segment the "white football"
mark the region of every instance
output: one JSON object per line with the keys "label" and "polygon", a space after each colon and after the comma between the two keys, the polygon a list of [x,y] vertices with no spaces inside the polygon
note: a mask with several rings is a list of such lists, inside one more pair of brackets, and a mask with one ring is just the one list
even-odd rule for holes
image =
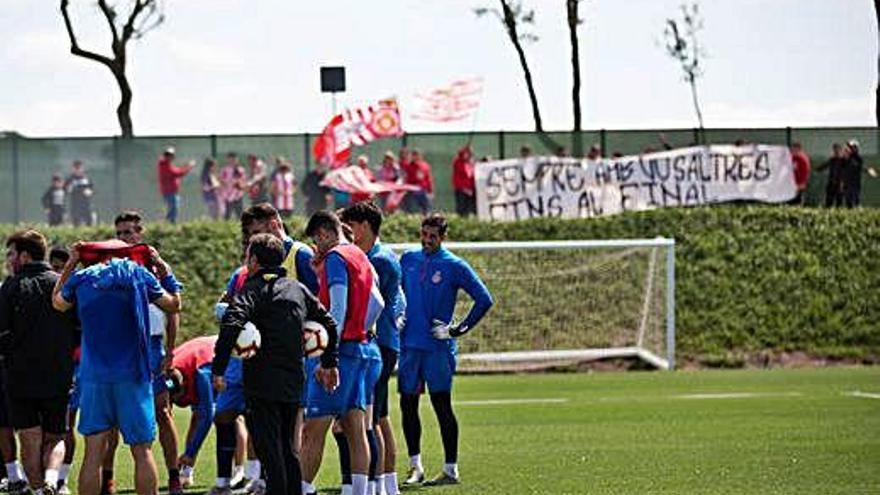
{"label": "white football", "polygon": [[239,334],[233,350],[235,355],[243,359],[247,359],[255,355],[261,344],[261,335],[259,331],[253,323],[247,322],[242,330]]}
{"label": "white football", "polygon": [[303,350],[304,354],[307,358],[320,356],[326,348],[329,342],[329,337],[326,328],[321,324],[315,321],[305,321],[303,324]]}

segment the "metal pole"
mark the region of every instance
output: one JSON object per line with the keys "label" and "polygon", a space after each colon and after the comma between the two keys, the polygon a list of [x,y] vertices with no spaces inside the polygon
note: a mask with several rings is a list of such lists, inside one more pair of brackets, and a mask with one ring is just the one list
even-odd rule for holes
{"label": "metal pole", "polygon": [[786,144],[789,149],[792,145],[792,128],[788,125],[785,130],[785,134]]}
{"label": "metal pole", "polygon": [[498,151],[499,159],[505,159],[505,135],[503,129],[498,132]]}
{"label": "metal pole", "polygon": [[216,159],[218,155],[217,154],[217,145],[218,141],[217,136],[216,134],[212,134],[211,136],[210,134],[210,153],[212,158]]}
{"label": "metal pole", "polygon": [[607,134],[606,129],[602,128],[604,129],[600,129],[600,141],[601,155],[603,158],[608,156],[606,149],[607,145]]}
{"label": "metal pole", "polygon": [[12,148],[13,198],[14,210],[13,219],[16,224],[20,222],[20,207],[19,202],[20,198],[19,185],[19,165],[18,142],[18,138],[17,134],[12,134]]}
{"label": "metal pole", "polygon": [[303,141],[304,147],[303,151],[304,155],[303,160],[306,172],[310,171],[311,166],[310,143],[310,137],[309,133],[303,133]]}
{"label": "metal pole", "polygon": [[120,141],[119,137],[115,136],[113,138],[113,168],[114,206],[114,210],[117,212],[121,211],[121,197],[120,174]]}
{"label": "metal pole", "polygon": [[667,248],[667,272],[666,323],[667,329],[666,336],[667,358],[669,370],[675,369],[675,345],[676,341],[675,336],[675,245],[673,244]]}
{"label": "metal pole", "polygon": [[332,114],[334,117],[337,113],[337,105],[336,92],[331,92],[332,108]]}

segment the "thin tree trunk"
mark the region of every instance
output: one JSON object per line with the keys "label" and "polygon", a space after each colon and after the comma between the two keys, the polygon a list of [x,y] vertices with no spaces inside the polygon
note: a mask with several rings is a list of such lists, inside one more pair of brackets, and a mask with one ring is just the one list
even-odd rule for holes
{"label": "thin tree trunk", "polygon": [[129,139],[133,137],[133,125],[131,117],[131,105],[133,94],[130,85],[124,72],[118,72],[114,71],[113,73],[120,90],[120,102],[116,110],[121,132],[122,139]]}
{"label": "thin tree trunk", "polygon": [[516,20],[513,12],[505,0],[500,0],[504,17],[504,21],[509,36],[516,50],[528,89],[536,131],[543,133],[543,126],[539,107],[529,66],[519,39],[516,27]]}
{"label": "thin tree trunk", "polygon": [[697,90],[695,78],[692,75],[689,79],[694,107],[697,115],[699,128],[701,136],[704,128],[703,118],[699,103],[697,94]]}
{"label": "thin tree trunk", "polygon": [[582,130],[582,115],[580,95],[581,89],[580,64],[579,57],[579,42],[577,30],[578,24],[578,12],[579,0],[566,0],[568,18],[568,22],[572,52],[571,58],[573,79],[572,94],[574,125],[574,131],[578,132]]}
{"label": "thin tree trunk", "polygon": [[[875,117],[877,125],[880,126],[880,53],[878,53],[878,78],[877,87],[875,93]],[[878,47],[880,47],[880,0],[875,0],[874,2],[876,19],[878,28]]]}

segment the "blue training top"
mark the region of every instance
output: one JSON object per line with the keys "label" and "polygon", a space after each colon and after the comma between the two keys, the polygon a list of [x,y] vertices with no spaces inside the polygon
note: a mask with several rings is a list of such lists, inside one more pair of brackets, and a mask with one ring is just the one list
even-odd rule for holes
{"label": "blue training top", "polygon": [[370,261],[378,274],[380,292],[385,302],[385,306],[376,324],[378,345],[397,351],[400,349],[400,333],[397,327],[397,318],[406,311],[406,303],[401,285],[401,265],[395,253],[389,248],[383,245],[377,240],[374,245],[367,254]]}
{"label": "blue training top", "polygon": [[149,338],[148,304],[164,294],[159,282],[148,270],[126,259],[112,259],[106,264],[97,264],[74,272],[62,289],[61,295],[67,302],[75,302],[82,329],[81,358],[79,372],[81,381],[93,383],[108,383],[147,382],[151,380],[148,342]]}
{"label": "blue training top", "polygon": [[456,349],[454,340],[446,341],[435,339],[431,331],[435,319],[449,324],[453,318],[458,289],[464,290],[474,301],[473,306],[461,324],[472,329],[494,303],[487,288],[469,264],[442,246],[434,253],[427,256],[422,249],[406,251],[401,257],[402,284],[406,302],[406,322],[402,337],[402,347],[426,350]]}

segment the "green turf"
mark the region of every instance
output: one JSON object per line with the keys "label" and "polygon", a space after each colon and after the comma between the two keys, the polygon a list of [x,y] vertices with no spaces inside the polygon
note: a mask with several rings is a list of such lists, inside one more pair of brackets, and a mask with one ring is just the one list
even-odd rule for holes
{"label": "green turf", "polygon": [[[754,371],[649,372],[458,377],[455,394],[461,431],[460,464],[463,484],[457,487],[417,489],[408,493],[477,494],[625,494],[664,493],[735,494],[831,494],[880,493],[880,399],[849,397],[849,391],[880,393],[880,367]],[[424,432],[423,458],[430,477],[441,468],[442,456],[434,417],[426,402],[422,408]],[[214,476],[212,434],[198,464],[196,492],[207,489]],[[338,479],[335,448],[330,441],[319,484],[326,492],[335,488]],[[128,456],[119,455],[118,468],[120,487],[131,487],[131,466]],[[520,404],[474,404],[467,401],[510,400],[520,399],[556,399],[561,402]],[[688,398],[681,395],[749,393],[756,396],[733,398]],[[182,411],[177,414],[178,425],[185,425],[189,415]],[[399,471],[405,468],[405,454],[399,455]]]}

